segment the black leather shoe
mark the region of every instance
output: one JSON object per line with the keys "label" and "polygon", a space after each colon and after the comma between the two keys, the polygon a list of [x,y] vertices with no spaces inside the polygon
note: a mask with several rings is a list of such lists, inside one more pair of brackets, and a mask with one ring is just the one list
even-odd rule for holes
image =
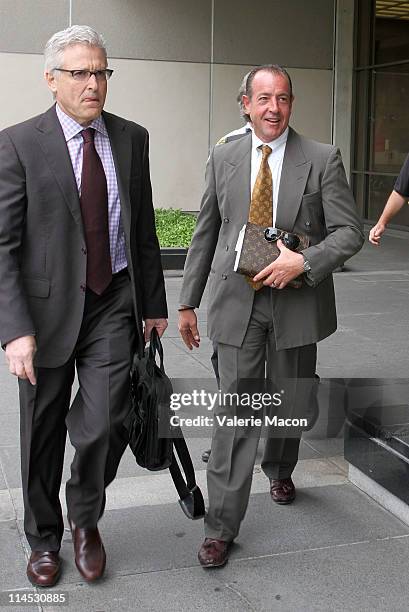
{"label": "black leather shoe", "polygon": [[270,479],[270,494],[273,501],[279,504],[284,505],[292,503],[295,499],[296,495],[296,492],[294,484],[291,478],[284,479]]}
{"label": "black leather shoe", "polygon": [[52,587],[58,582],[61,572],[61,560],[57,551],[32,551],[27,567],[27,576],[32,585],[39,587]]}
{"label": "black leather shoe", "polygon": [[221,567],[227,563],[229,555],[230,542],[209,538],[206,537],[199,551],[198,556],[199,561],[202,567],[206,568],[215,567]]}
{"label": "black leather shoe", "polygon": [[201,457],[203,462],[207,463],[209,460],[211,452],[211,449],[207,450],[202,453],[202,457]]}
{"label": "black leather shoe", "polygon": [[74,548],[75,558],[75,563],[79,572],[87,582],[92,582],[101,578],[104,572],[106,563],[106,553],[97,527],[93,528],[79,528],[69,519]]}

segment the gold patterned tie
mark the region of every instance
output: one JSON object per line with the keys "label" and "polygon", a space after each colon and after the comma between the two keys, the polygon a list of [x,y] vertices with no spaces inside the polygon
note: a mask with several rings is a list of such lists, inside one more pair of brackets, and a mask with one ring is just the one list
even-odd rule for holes
{"label": "gold patterned tie", "polygon": [[[267,145],[261,145],[262,154],[262,158],[259,170],[253,189],[248,219],[250,223],[268,227],[272,225],[272,220],[273,190],[271,170],[267,159],[273,150]],[[263,286],[263,281],[253,282],[249,277],[245,277],[254,290],[260,290]]]}

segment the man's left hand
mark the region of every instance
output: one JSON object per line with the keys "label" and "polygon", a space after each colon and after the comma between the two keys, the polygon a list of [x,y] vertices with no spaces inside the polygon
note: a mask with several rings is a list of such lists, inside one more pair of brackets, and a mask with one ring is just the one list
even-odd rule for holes
{"label": "man's left hand", "polygon": [[149,341],[152,329],[155,327],[157,330],[159,337],[161,337],[166,329],[168,325],[167,319],[163,318],[153,319],[148,318],[144,320],[144,334],[145,342]]}
{"label": "man's left hand", "polygon": [[280,251],[279,257],[256,275],[253,279],[254,281],[258,281],[262,280],[264,285],[274,287],[277,289],[282,289],[291,281],[304,272],[304,257],[299,253],[292,251],[286,247],[281,240],[277,240],[277,245]]}

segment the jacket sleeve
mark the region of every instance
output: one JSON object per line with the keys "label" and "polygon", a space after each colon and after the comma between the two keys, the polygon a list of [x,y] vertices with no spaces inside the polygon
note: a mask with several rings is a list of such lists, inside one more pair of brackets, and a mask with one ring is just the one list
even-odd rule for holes
{"label": "jacket sleeve", "polygon": [[205,189],[201,204],[196,226],[186,260],[183,277],[183,282],[179,301],[181,305],[188,305],[194,307],[199,307],[209,274],[218,239],[221,224],[221,220],[216,191],[216,186],[214,166],[214,148],[206,165]]}
{"label": "jacket sleeve", "polygon": [[302,251],[311,266],[311,272],[306,275],[306,282],[313,287],[318,284],[335,269],[360,250],[364,242],[363,228],[352,193],[347,181],[339,149],[334,147],[329,154],[321,183],[321,195],[327,236],[320,242]]}
{"label": "jacket sleeve", "polygon": [[164,318],[168,316],[160,249],[156,234],[149,163],[149,135],[145,130],[145,139],[143,148],[142,175],[142,199],[136,227],[136,244],[140,273],[142,312],[142,318]]}
{"label": "jacket sleeve", "polygon": [[3,347],[11,340],[28,335],[35,335],[35,331],[24,290],[20,270],[20,264],[27,202],[26,195],[26,185],[24,168],[19,158],[15,147],[9,134],[5,130],[0,133],[0,340]]}

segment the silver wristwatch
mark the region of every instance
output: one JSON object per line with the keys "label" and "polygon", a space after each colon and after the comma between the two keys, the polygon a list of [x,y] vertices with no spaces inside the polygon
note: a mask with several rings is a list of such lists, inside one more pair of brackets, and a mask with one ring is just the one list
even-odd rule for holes
{"label": "silver wristwatch", "polygon": [[304,257],[303,269],[305,273],[307,273],[311,271],[311,266],[308,260]]}

